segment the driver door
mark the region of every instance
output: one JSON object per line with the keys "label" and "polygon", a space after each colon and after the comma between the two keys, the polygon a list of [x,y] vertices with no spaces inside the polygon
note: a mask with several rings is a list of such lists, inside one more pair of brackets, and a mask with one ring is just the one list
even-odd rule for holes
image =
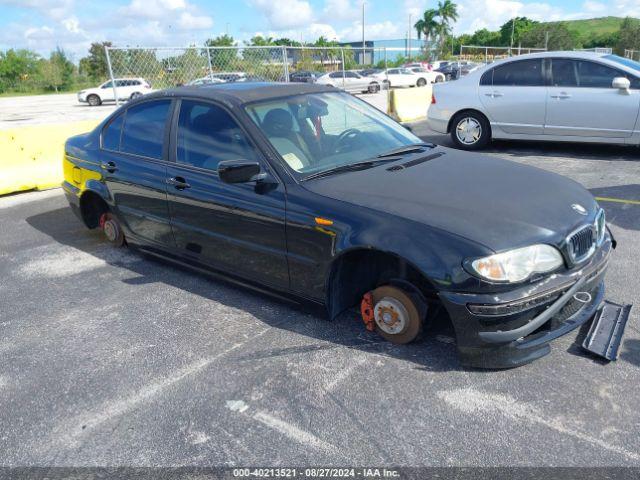
{"label": "driver door", "polygon": [[222,182],[216,169],[221,160],[248,160],[261,162],[263,171],[270,172],[269,166],[234,117],[220,105],[203,101],[182,99],[174,117],[171,135],[170,158],[171,162],[167,168],[168,200],[171,225],[179,253],[231,274],[279,287],[289,287],[285,234],[285,190],[282,183],[276,183],[264,188],[255,182],[232,184]]}

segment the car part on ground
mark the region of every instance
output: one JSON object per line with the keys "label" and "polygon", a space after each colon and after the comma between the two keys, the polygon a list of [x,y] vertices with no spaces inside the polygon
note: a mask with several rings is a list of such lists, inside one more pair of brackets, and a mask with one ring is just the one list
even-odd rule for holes
{"label": "car part on ground", "polygon": [[[593,353],[610,361],[616,361],[619,348],[631,309],[632,305],[619,305],[611,302],[605,301],[602,307],[597,311],[590,328],[582,344],[583,348]],[[583,301],[589,301],[586,297]]]}

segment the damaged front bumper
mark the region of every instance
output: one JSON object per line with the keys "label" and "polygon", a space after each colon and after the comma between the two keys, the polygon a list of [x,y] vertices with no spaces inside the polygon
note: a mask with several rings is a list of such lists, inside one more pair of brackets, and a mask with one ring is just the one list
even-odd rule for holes
{"label": "damaged front bumper", "polygon": [[608,234],[603,244],[594,254],[588,263],[573,271],[563,274],[553,274],[541,281],[498,294],[472,294],[449,292],[440,292],[440,297],[449,314],[455,329],[461,362],[465,365],[483,368],[511,368],[528,363],[549,353],[551,341],[570,332],[590,320],[605,298],[604,278],[610,255],[615,243]]}

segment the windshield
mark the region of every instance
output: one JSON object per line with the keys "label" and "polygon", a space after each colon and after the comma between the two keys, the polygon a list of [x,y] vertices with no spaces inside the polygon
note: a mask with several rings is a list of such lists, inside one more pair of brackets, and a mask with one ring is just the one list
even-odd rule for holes
{"label": "windshield", "polygon": [[631,59],[625,58],[615,55],[607,55],[603,57],[610,60],[628,67],[640,72],[640,62],[635,61]]}
{"label": "windshield", "polygon": [[346,165],[354,164],[374,158],[378,155],[401,147],[422,143],[418,137],[370,105],[345,93],[332,92],[299,95],[251,104],[245,107],[248,114],[263,132],[297,178],[301,179],[312,174]]}

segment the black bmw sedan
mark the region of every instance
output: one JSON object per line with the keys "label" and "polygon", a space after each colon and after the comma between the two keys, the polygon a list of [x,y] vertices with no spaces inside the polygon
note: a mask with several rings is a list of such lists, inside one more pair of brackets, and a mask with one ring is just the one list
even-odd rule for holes
{"label": "black bmw sedan", "polygon": [[128,245],[183,265],[224,276],[242,284],[325,305],[331,319],[349,308],[359,307],[365,326],[397,344],[414,340],[442,305],[454,326],[461,362],[467,365],[494,368],[522,365],[550,352],[549,342],[588,321],[603,300],[605,271],[614,243],[605,223],[605,214],[590,193],[574,181],[533,167],[427,144],[372,106],[335,88],[306,84],[236,83],[176,89],[154,93],[123,105],[90,133],[69,138],[65,146],[63,186],[72,209],[89,228],[101,228],[108,240],[117,246]]}

